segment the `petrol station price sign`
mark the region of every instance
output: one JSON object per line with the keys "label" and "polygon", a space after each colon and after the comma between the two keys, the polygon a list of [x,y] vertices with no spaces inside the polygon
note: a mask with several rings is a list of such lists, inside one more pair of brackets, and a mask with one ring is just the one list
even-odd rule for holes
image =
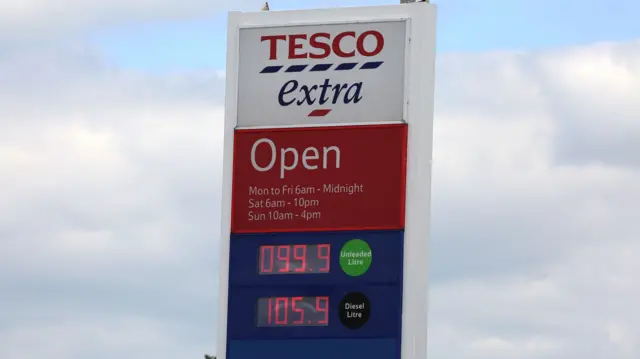
{"label": "petrol station price sign", "polygon": [[435,7],[427,2],[403,5],[259,13],[230,13],[228,24],[227,94],[224,156],[218,353],[218,359],[323,359],[330,358],[423,359],[426,355],[426,243],[429,223],[435,32]]}

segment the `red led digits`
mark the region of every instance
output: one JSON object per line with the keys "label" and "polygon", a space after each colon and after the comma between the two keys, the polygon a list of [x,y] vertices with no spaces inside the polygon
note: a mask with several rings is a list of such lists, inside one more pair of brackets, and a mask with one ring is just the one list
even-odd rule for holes
{"label": "red led digits", "polygon": [[307,297],[297,296],[295,297],[267,297],[258,299],[257,312],[257,327],[275,327],[298,326],[327,326],[329,317],[329,296],[313,297]]}
{"label": "red led digits", "polygon": [[[275,324],[281,325],[285,325],[288,323],[287,318],[288,318],[289,304],[289,298],[287,297],[276,297],[275,302]],[[280,312],[281,310],[284,314],[282,320],[280,317]]]}
{"label": "red led digits", "polygon": [[[328,308],[329,297],[325,296],[326,297],[316,297],[316,299],[315,308],[317,313],[323,313],[322,319],[318,319],[318,324],[327,324],[328,322],[329,306]],[[325,304],[320,304],[323,303]]]}
{"label": "red led digits", "polygon": [[293,271],[297,272],[305,272],[307,269],[306,263],[306,259],[307,245],[296,245],[294,246],[293,247],[293,257],[295,261],[300,261],[300,265]]}
{"label": "red led digits", "polygon": [[260,273],[272,273],[274,268],[274,246],[261,246],[260,249]]}
{"label": "red led digits", "polygon": [[271,325],[273,321],[272,318],[272,309],[273,307],[272,302],[272,298],[267,298],[267,324]]}
{"label": "red led digits", "polygon": [[300,319],[292,322],[293,325],[299,325],[304,323],[304,309],[297,306],[298,302],[299,302],[303,301],[303,297],[293,297],[291,303],[292,310],[297,313],[299,313]]}
{"label": "red led digits", "polygon": [[259,265],[259,274],[305,274],[330,273],[330,268],[331,260],[330,256],[331,252],[330,244],[300,244],[296,245],[267,245],[259,247],[259,257],[258,261]]}
{"label": "red led digits", "polygon": [[324,273],[328,273],[330,270],[330,244],[320,244],[322,245],[318,245],[318,258],[322,260],[324,262],[323,266],[319,268],[319,272]]}
{"label": "red led digits", "polygon": [[284,266],[283,266],[278,270],[279,272],[288,273],[290,268],[290,246],[284,245],[277,247],[277,259],[279,263],[284,263]]}

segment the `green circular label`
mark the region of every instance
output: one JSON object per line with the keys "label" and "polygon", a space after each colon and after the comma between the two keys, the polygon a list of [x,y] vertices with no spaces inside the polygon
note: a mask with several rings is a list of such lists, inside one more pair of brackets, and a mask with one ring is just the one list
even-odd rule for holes
{"label": "green circular label", "polygon": [[365,241],[358,239],[352,239],[343,246],[340,253],[340,266],[345,273],[350,276],[359,276],[367,272],[372,262],[372,252],[369,246]]}

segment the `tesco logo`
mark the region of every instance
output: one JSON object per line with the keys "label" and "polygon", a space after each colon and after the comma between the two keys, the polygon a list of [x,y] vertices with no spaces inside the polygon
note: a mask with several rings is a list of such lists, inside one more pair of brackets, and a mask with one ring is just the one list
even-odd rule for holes
{"label": "tesco logo", "polygon": [[[374,29],[358,34],[354,31],[348,31],[342,32],[333,37],[328,33],[315,33],[310,35],[304,34],[276,35],[267,35],[261,37],[261,42],[269,42],[269,60],[278,60],[278,41],[284,41],[288,46],[287,59],[325,59],[332,53],[341,58],[349,58],[354,57],[358,54],[365,57],[372,57],[377,55],[384,49],[384,38],[382,34]],[[352,38],[356,40],[355,48],[343,48],[343,40],[347,38]],[[367,50],[364,45],[367,38],[371,38],[375,40],[375,47],[371,50]],[[302,50],[305,46],[313,50],[312,52]]]}
{"label": "tesco logo", "polygon": [[[374,58],[383,52],[385,43],[384,35],[375,29],[361,32],[351,31],[344,31],[333,35],[326,32],[320,32],[309,34],[302,33],[282,35],[264,35],[260,37],[260,43],[267,48],[265,52],[269,62],[279,61],[288,62],[294,60],[294,64],[278,65],[269,64],[259,72],[263,74],[270,74],[282,72],[293,74],[280,87],[277,99],[279,105],[285,108],[292,106],[304,106],[313,107],[307,116],[312,117],[320,117],[328,115],[332,110],[328,106],[340,103],[347,105],[360,103],[366,96],[362,81],[344,83],[336,80],[338,74],[347,71],[366,71],[378,69],[384,62]],[[332,71],[332,75],[327,75],[325,79],[321,81],[314,80],[314,83],[303,83],[304,76],[294,75],[304,71],[315,72],[325,72]],[[340,59],[337,63],[312,61],[326,59],[333,54]],[[302,63],[298,60],[308,59],[311,63]],[[366,59],[363,63],[358,62],[357,57]]]}

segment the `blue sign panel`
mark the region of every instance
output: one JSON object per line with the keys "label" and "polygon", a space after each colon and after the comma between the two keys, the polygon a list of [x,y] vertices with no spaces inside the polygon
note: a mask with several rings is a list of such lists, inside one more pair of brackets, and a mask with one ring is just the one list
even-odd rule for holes
{"label": "blue sign panel", "polygon": [[404,231],[400,230],[382,231],[354,231],[299,233],[232,234],[230,240],[229,286],[227,336],[227,359],[273,358],[278,359],[316,359],[359,357],[390,359],[400,359],[402,299],[402,280]]}

